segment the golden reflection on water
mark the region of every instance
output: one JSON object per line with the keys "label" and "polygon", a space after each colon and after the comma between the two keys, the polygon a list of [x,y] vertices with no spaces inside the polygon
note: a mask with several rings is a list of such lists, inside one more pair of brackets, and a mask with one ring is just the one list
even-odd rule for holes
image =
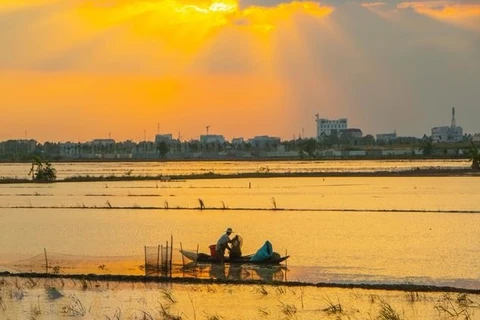
{"label": "golden reflection on water", "polygon": [[[179,182],[146,181],[95,183],[59,183],[51,185],[0,185],[0,230],[1,238],[0,261],[13,255],[29,257],[39,254],[47,247],[48,252],[69,254],[77,256],[142,256],[144,247],[164,243],[173,235],[176,255],[175,260],[180,261],[178,250],[181,241],[184,249],[193,250],[199,245],[201,252],[208,252],[208,245],[214,243],[227,227],[231,227],[244,238],[244,253],[253,253],[267,240],[271,241],[276,252],[292,255],[288,262],[292,270],[288,277],[292,280],[329,281],[347,279],[354,281],[418,281],[435,283],[461,280],[479,288],[480,270],[475,267],[480,259],[480,209],[478,201],[480,185],[475,177],[409,178],[291,178],[196,180]],[[205,204],[207,210],[199,210],[199,197]],[[105,267],[116,270],[113,262],[107,262]]]}
{"label": "golden reflection on water", "polygon": [[[210,173],[221,174],[256,173],[262,172],[279,173],[314,172],[368,172],[383,171],[392,172],[404,170],[423,169],[427,168],[464,169],[469,168],[470,163],[465,159],[439,159],[437,160],[333,160],[301,161],[190,161],[118,162],[77,162],[71,163],[65,162],[53,163],[57,171],[58,179],[77,176],[118,176],[130,175],[135,176],[166,176],[200,174]],[[0,167],[0,177],[30,179],[28,175],[31,165],[27,163],[3,163]]]}

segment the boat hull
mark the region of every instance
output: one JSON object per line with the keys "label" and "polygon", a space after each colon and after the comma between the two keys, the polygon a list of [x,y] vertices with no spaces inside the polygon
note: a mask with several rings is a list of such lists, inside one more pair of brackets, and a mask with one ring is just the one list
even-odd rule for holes
{"label": "boat hull", "polygon": [[[239,258],[231,259],[225,256],[224,263],[233,264],[245,264],[266,265],[272,265],[279,264],[287,260],[290,256],[274,257],[259,261],[251,261],[252,254],[247,256],[243,256]],[[197,253],[189,251],[180,250],[181,253],[187,258],[198,263],[203,263],[216,264],[220,263],[220,261],[207,254],[203,253]]]}

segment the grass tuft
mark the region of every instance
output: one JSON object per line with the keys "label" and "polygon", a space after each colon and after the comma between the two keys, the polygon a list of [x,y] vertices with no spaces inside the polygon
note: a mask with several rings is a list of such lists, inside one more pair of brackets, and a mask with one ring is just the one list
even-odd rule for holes
{"label": "grass tuft", "polygon": [[118,307],[117,309],[112,317],[106,316],[106,315],[104,316],[106,320],[121,320],[121,316],[122,314],[120,309]]}
{"label": "grass tuft", "polygon": [[277,206],[276,201],[274,197],[272,197],[272,202],[274,211],[275,210],[277,210]]}
{"label": "grass tuft", "polygon": [[164,289],[161,289],[160,291],[165,299],[171,303],[176,303],[177,301],[177,299],[173,296],[172,292],[169,291]]}
{"label": "grass tuft", "polygon": [[280,304],[280,308],[283,314],[284,314],[288,317],[292,317],[296,315],[297,311],[297,308],[293,305],[284,303],[280,301],[281,305]]}
{"label": "grass tuft", "polygon": [[168,307],[164,307],[161,303],[160,305],[161,311],[160,313],[162,317],[161,319],[168,320],[180,320],[183,318],[180,316],[171,314]]}
{"label": "grass tuft", "polygon": [[217,314],[211,315],[207,315],[209,314],[205,313],[206,319],[209,320],[220,320],[225,318],[221,316],[220,316]]}
{"label": "grass tuft", "polygon": [[377,319],[382,320],[400,320],[402,319],[399,314],[395,311],[391,305],[386,302],[383,301],[381,307],[380,312],[379,310],[379,315]]}
{"label": "grass tuft", "polygon": [[327,302],[327,307],[326,307],[320,310],[330,315],[335,314],[339,314],[343,313],[343,309],[340,303],[339,302],[335,304],[327,297],[325,300],[326,304]]}
{"label": "grass tuft", "polygon": [[71,295],[69,301],[64,305],[63,305],[60,312],[68,316],[73,316],[73,317],[77,316],[81,316],[82,317],[86,315],[86,311],[85,307],[81,301],[74,295]]}
{"label": "grass tuft", "polygon": [[257,292],[265,296],[266,295],[268,295],[268,292],[263,285],[256,287],[256,292]]}

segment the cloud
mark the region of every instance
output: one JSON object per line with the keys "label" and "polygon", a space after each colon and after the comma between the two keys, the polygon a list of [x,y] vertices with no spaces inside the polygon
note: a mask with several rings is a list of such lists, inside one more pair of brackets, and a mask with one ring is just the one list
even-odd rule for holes
{"label": "cloud", "polygon": [[364,7],[374,7],[383,6],[387,4],[384,2],[366,2],[361,4]]}
{"label": "cloud", "polygon": [[[99,108],[119,108],[117,113],[128,118],[119,121],[127,126],[131,110],[138,112],[139,122],[152,120],[158,112],[170,116],[172,126],[192,128],[206,120],[227,135],[268,134],[290,138],[304,127],[308,137],[315,134],[314,114],[318,113],[327,118],[347,117],[351,126],[359,127],[366,133],[390,132],[396,129],[399,134],[422,136],[433,126],[441,125],[454,105],[457,109],[457,123],[469,132],[477,128],[480,74],[480,39],[475,28],[477,3],[438,1],[403,2],[399,1],[300,1],[288,2],[262,1],[222,2],[175,0],[168,1],[134,0],[87,1],[83,0],[46,0],[40,4],[26,1],[0,6],[0,42],[6,50],[0,50],[0,80],[16,79],[5,95],[2,91],[1,103],[28,115],[35,106],[54,108],[60,118],[63,104],[84,107],[89,117],[94,117]],[[117,120],[105,117],[105,111],[98,117],[98,122],[112,127]],[[26,90],[31,95],[22,97]]]}
{"label": "cloud", "polygon": [[477,2],[470,2],[468,1],[464,2],[450,1],[446,0],[442,1],[428,1],[406,2],[399,3],[397,7],[402,10],[407,9],[411,9],[418,13],[435,19],[467,28],[476,31],[480,31],[480,4]]}

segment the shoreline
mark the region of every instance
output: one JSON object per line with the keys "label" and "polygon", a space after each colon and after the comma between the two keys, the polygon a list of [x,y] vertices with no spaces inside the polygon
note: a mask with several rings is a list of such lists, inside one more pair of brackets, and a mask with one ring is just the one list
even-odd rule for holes
{"label": "shoreline", "polygon": [[69,177],[53,181],[43,182],[36,181],[29,179],[20,179],[16,178],[0,177],[0,184],[29,183],[52,183],[75,182],[93,182],[116,181],[143,181],[160,180],[165,182],[204,179],[237,179],[260,178],[288,178],[309,177],[314,178],[337,177],[480,177],[480,171],[473,170],[470,168],[452,169],[430,168],[425,169],[417,168],[412,169],[393,171],[382,171],[364,172],[360,171],[344,172],[337,171],[319,172],[254,172],[231,174],[217,174],[212,172],[199,174],[175,175],[163,176],[165,175],[147,176],[132,176],[128,175],[118,176],[79,176]]}
{"label": "shoreline", "polygon": [[253,286],[260,285],[283,286],[288,287],[306,287],[327,288],[350,289],[376,290],[389,291],[424,292],[457,293],[480,294],[480,289],[471,289],[445,286],[406,284],[372,284],[360,283],[356,284],[352,283],[325,283],[327,282],[312,283],[296,281],[274,281],[252,280],[216,279],[209,278],[177,277],[129,275],[121,275],[79,274],[65,274],[59,275],[55,274],[35,273],[22,273],[0,272],[0,277],[8,278],[45,279],[66,279],[88,281],[112,281],[130,283],[153,283],[176,284],[203,285],[249,285]]}

